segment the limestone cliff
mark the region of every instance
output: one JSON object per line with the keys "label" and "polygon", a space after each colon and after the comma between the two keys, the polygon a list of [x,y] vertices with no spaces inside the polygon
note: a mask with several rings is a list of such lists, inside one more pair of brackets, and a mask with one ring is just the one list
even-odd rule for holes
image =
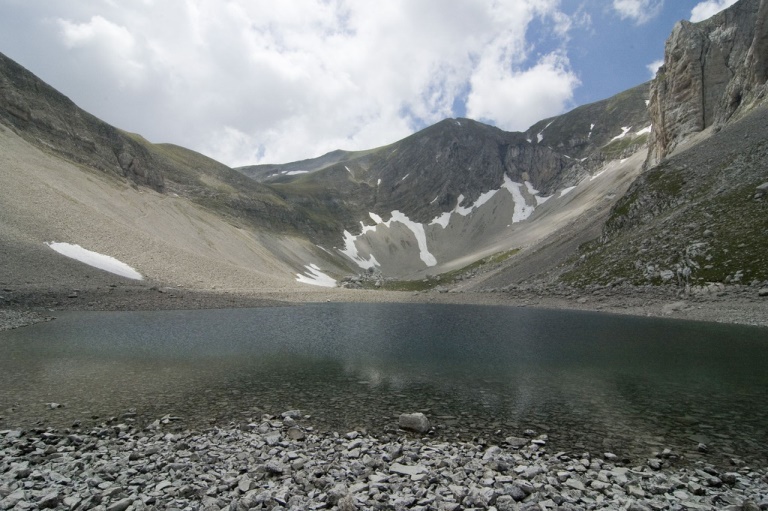
{"label": "limestone cliff", "polygon": [[750,110],[765,97],[768,74],[768,0],[741,0],[731,7],[700,23],[681,21],[675,27],[666,44],[664,63],[652,83],[649,110],[653,128],[647,165],[652,166],[658,163],[688,136],[712,126],[718,127]]}

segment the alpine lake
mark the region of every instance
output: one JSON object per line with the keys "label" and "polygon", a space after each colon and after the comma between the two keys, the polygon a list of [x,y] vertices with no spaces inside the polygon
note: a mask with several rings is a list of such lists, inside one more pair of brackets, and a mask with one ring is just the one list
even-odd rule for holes
{"label": "alpine lake", "polygon": [[82,425],[128,422],[143,427],[161,418],[172,429],[206,428],[259,421],[263,415],[299,409],[314,430],[398,435],[398,415],[410,412],[424,412],[433,424],[432,437],[495,444],[510,436],[545,435],[553,451],[612,453],[629,460],[646,458],[665,449],[686,462],[705,461],[719,465],[768,464],[768,329],[763,328],[543,309],[461,305],[328,303],[285,307],[182,311],[57,313],[57,320],[0,333],[0,429]]}

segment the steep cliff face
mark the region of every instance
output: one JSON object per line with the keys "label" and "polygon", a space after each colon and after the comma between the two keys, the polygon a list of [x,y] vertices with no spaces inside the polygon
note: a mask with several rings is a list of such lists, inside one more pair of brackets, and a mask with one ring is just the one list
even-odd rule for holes
{"label": "steep cliff face", "polygon": [[652,83],[649,111],[653,125],[647,166],[656,165],[687,137],[711,126],[720,126],[748,111],[765,98],[768,67],[768,29],[765,24],[768,13],[768,0],[742,0],[733,6],[707,20],[697,23],[682,21],[677,24],[666,44],[664,63]]}

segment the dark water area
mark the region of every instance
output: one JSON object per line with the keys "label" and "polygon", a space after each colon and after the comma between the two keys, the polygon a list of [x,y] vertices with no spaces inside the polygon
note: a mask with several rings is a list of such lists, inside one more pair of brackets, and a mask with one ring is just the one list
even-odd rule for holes
{"label": "dark water area", "polygon": [[[436,426],[434,436],[497,443],[507,436],[520,436],[528,429],[547,434],[551,448],[572,452],[612,452],[631,459],[641,459],[668,447],[689,461],[700,459],[722,465],[744,462],[765,466],[768,458],[768,329],[582,312],[465,305],[391,304],[319,304],[276,308],[181,311],[61,313],[58,320],[0,334],[0,429],[37,425],[67,427],[78,419],[85,427],[113,416],[143,425],[169,414],[180,419],[168,427],[198,428],[259,420],[261,414],[300,409],[314,428],[343,432],[364,429],[375,434],[395,431],[399,413],[424,411]],[[698,451],[698,443],[707,444],[707,452]],[[51,401],[65,406],[51,410]]]}

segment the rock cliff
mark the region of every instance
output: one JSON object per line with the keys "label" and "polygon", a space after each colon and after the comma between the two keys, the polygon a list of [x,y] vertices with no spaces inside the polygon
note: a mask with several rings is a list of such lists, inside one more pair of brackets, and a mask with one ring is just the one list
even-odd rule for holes
{"label": "rock cliff", "polygon": [[766,81],[768,74],[768,0],[741,0],[731,7],[700,23],[682,21],[676,24],[666,44],[664,64],[658,71],[652,83],[649,111],[653,125],[647,167],[657,164],[687,137],[712,126],[719,127],[749,111],[766,97]]}

